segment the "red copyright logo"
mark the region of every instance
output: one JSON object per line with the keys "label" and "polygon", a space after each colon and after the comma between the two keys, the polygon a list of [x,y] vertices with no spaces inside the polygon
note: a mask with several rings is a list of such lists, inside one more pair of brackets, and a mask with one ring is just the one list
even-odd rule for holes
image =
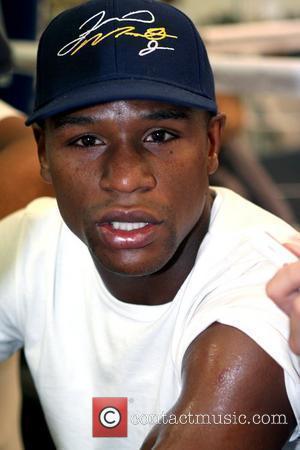
{"label": "red copyright logo", "polygon": [[93,437],[127,437],[127,398],[120,398],[113,397],[109,398],[93,398]]}

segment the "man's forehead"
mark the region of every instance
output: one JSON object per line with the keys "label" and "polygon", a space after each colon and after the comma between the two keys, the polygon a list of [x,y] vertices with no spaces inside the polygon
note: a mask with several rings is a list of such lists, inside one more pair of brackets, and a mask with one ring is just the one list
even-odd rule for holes
{"label": "man's forehead", "polygon": [[133,116],[142,120],[147,120],[160,121],[173,119],[174,120],[186,120],[205,114],[202,110],[174,104],[155,101],[131,100],[124,100],[100,104],[81,109],[74,111],[68,112],[54,116],[49,120],[55,129],[65,125],[80,125],[91,124],[95,122],[103,120],[110,117],[114,118],[115,117],[126,118],[132,115]]}

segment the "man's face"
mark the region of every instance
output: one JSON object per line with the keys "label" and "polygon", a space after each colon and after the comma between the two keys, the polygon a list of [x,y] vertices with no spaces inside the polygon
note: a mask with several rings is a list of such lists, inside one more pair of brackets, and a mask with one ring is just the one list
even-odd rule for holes
{"label": "man's face", "polygon": [[46,180],[53,183],[60,211],[67,225],[88,247],[97,264],[114,273],[136,276],[147,275],[157,272],[169,262],[183,241],[202,218],[204,207],[208,200],[208,175],[216,170],[221,119],[214,119],[209,127],[204,112],[153,101],[118,101],[99,105],[47,120],[43,131],[36,132],[43,175]]}

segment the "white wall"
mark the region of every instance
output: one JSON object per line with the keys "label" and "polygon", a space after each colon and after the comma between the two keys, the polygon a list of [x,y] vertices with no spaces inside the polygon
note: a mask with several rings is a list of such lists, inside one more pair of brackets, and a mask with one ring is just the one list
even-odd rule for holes
{"label": "white wall", "polygon": [[241,18],[241,20],[249,20],[274,19],[293,15],[300,17],[300,0],[204,0],[177,0],[176,5],[177,6],[184,11],[194,20],[201,23],[210,23],[214,17],[225,15],[235,15]]}

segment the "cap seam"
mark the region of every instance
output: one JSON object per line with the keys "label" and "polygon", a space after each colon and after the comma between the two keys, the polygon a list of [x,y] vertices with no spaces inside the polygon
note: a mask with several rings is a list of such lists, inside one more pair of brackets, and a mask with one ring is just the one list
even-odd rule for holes
{"label": "cap seam", "polygon": [[[117,48],[117,41],[118,40],[114,39],[114,61],[115,71],[118,72],[118,65]],[[115,12],[117,13],[116,16],[119,17],[119,7],[118,9],[116,0],[113,0],[113,15]]]}

